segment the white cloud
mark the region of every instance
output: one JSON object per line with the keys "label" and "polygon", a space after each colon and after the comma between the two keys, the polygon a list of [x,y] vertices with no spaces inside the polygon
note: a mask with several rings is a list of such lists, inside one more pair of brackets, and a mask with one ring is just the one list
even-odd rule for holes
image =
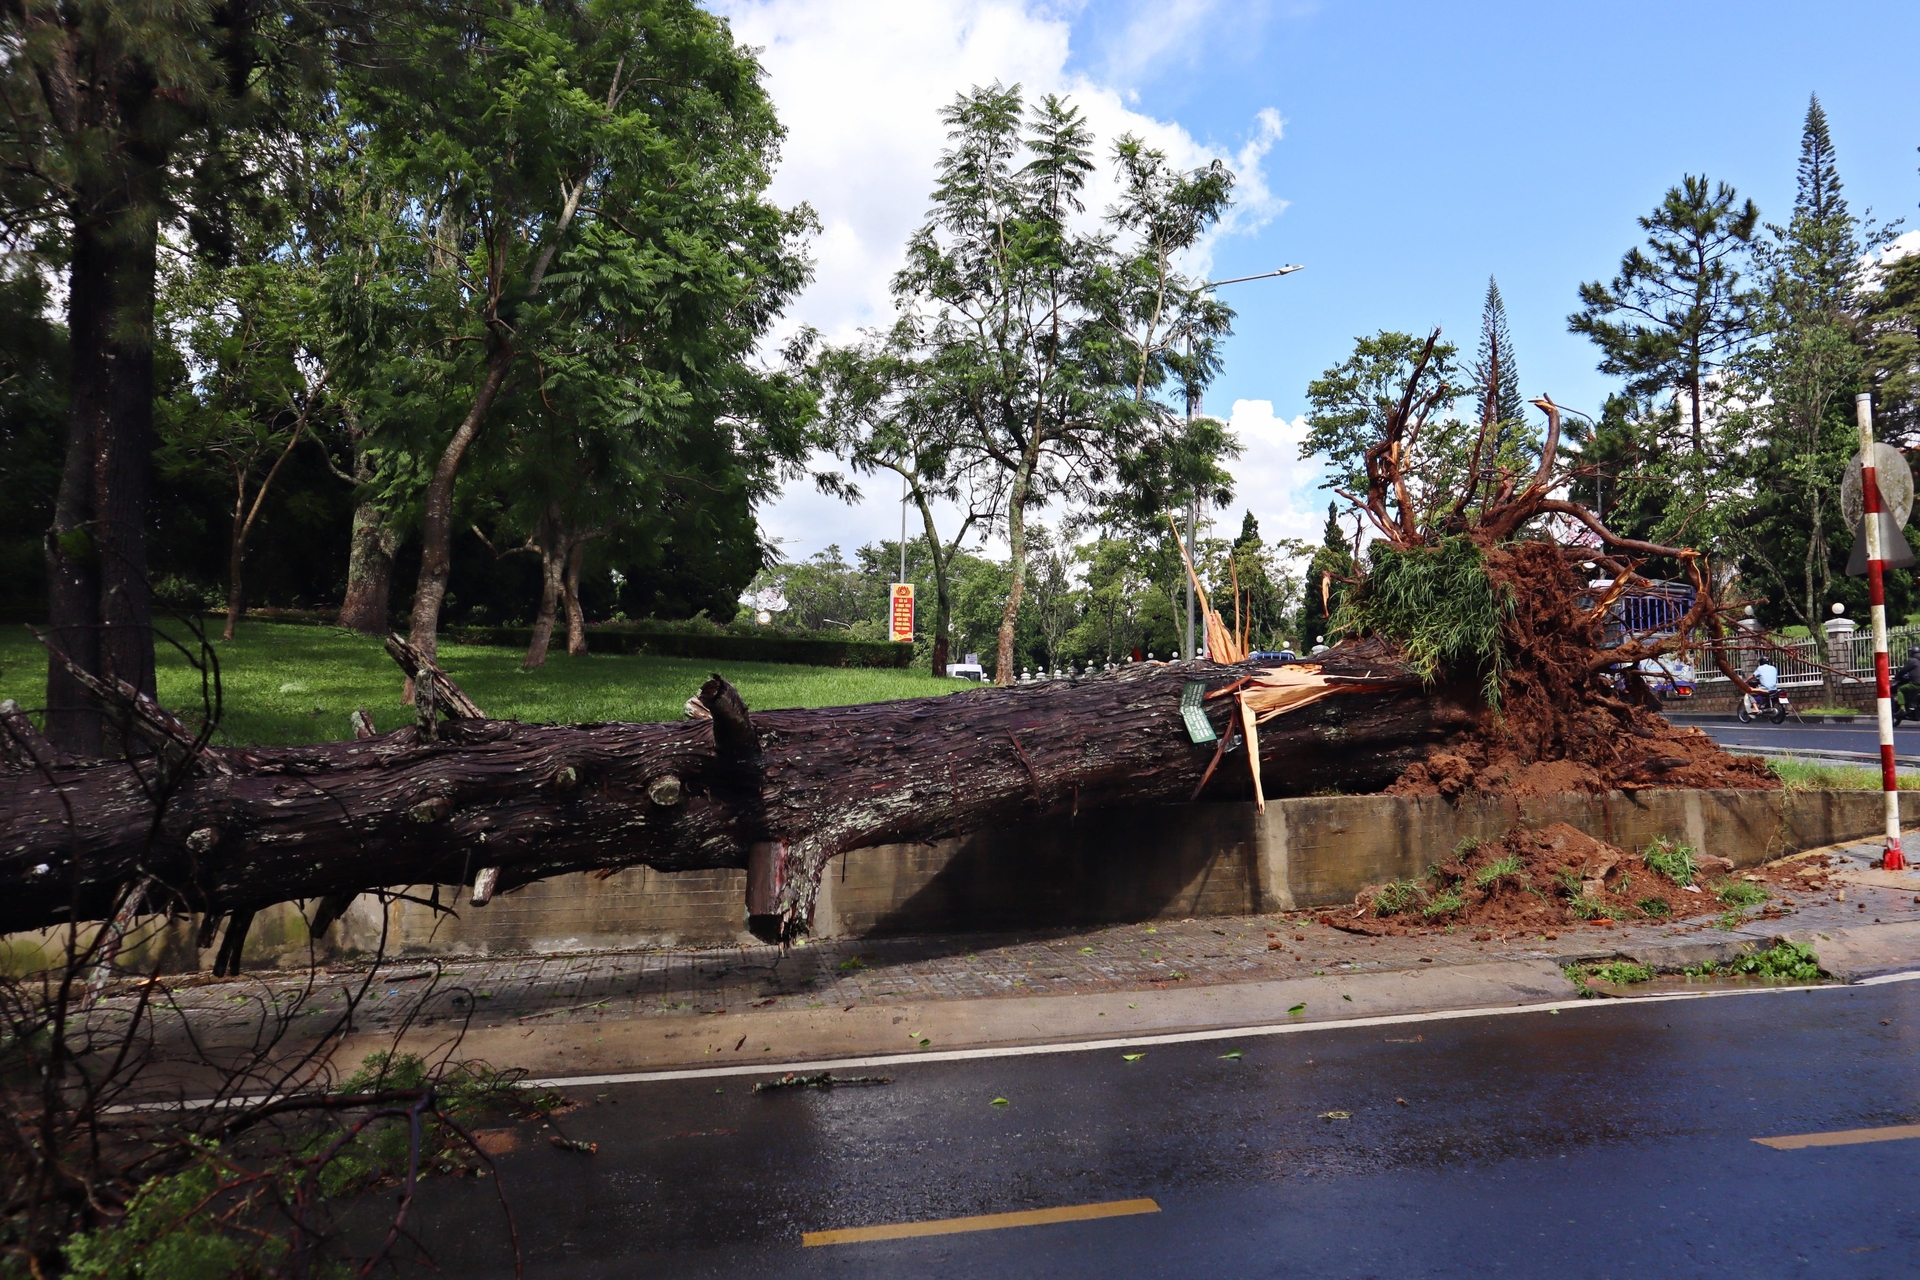
{"label": "white cloud", "polygon": [[1269,400],[1242,400],[1235,401],[1228,421],[1244,452],[1232,467],[1236,482],[1234,503],[1216,515],[1222,536],[1237,535],[1242,512],[1251,511],[1258,521],[1262,537],[1270,542],[1286,536],[1317,544],[1324,530],[1326,494],[1320,487],[1326,476],[1322,458],[1300,459],[1299,448],[1308,431],[1304,415],[1289,420],[1277,417]]}
{"label": "white cloud", "polygon": [[[1163,150],[1176,165],[1195,168],[1217,155],[1229,158],[1239,177],[1236,209],[1216,235],[1251,233],[1285,207],[1270,191],[1263,164],[1282,131],[1281,117],[1269,108],[1250,122],[1246,137],[1217,145],[1132,109],[1127,91],[1067,70],[1071,28],[1059,10],[1017,0],[926,0],[908,5],[870,0],[715,0],[739,41],[759,49],[774,102],[788,133],[772,192],[778,201],[813,205],[822,229],[814,244],[815,281],[788,311],[785,325],[812,324],[835,342],[892,317],[888,286],[908,235],[923,221],[944,132],[937,113],[960,92],[996,81],[1021,84],[1030,99],[1048,91],[1069,94],[1092,125],[1103,162],[1114,139],[1130,131]],[[898,528],[893,501],[882,497],[852,509],[797,483],[761,512],[763,528],[794,556],[837,542],[848,549]],[[1112,188],[1104,167],[1086,202],[1095,213],[1112,199]],[[1199,247],[1186,269],[1204,274],[1211,266],[1212,241]]]}

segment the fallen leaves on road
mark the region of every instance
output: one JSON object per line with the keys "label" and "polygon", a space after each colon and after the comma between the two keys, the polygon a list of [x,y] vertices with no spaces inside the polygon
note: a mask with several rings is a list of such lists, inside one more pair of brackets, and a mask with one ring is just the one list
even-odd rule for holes
{"label": "fallen leaves on road", "polygon": [[597,1153],[597,1143],[582,1140],[565,1138],[559,1135],[550,1135],[550,1143],[557,1148],[591,1155]]}
{"label": "fallen leaves on road", "polygon": [[1010,1105],[1009,1099],[1002,1097],[996,1097],[991,1101],[990,1105],[998,1107],[1005,1107]]}
{"label": "fallen leaves on road", "polygon": [[1320,1114],[1319,1118],[1330,1120],[1347,1120],[1351,1118],[1351,1113],[1345,1110],[1334,1110]]}
{"label": "fallen leaves on road", "polygon": [[1306,1006],[1304,1002],[1290,1007],[1288,1011],[1290,1016],[1299,1015],[1304,1013]]}
{"label": "fallen leaves on road", "polygon": [[1238,1050],[1233,1050],[1218,1056],[1224,1060],[1237,1060],[1242,1059],[1244,1055],[1242,1051]]}
{"label": "fallen leaves on road", "polygon": [[1133,1054],[1122,1054],[1123,1060],[1130,1062],[1138,1061],[1144,1057],[1144,1053],[1135,1053]]}
{"label": "fallen leaves on road", "polygon": [[803,1087],[820,1088],[848,1085],[884,1085],[892,1083],[890,1076],[860,1076],[838,1077],[829,1072],[801,1075],[790,1072],[775,1080],[756,1082],[751,1089],[755,1094],[778,1089]]}

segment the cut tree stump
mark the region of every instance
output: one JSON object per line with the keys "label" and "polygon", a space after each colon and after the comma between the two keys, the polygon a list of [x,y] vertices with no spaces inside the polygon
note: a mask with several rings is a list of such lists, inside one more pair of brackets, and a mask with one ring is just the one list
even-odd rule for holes
{"label": "cut tree stump", "polygon": [[[717,674],[697,697],[710,720],[553,726],[472,717],[472,700],[402,646],[395,659],[434,694],[421,724],[376,736],[295,748],[187,748],[180,723],[150,704],[122,709],[168,748],[132,760],[29,763],[32,744],[12,743],[0,780],[0,932],[111,916],[125,885],[148,879],[147,902],[239,920],[279,901],[313,901],[318,916],[334,917],[354,893],[401,884],[476,885],[475,901],[555,874],[643,865],[665,871],[746,867],[758,861],[753,925],[768,937],[804,932],[820,873],[830,857],[856,847],[930,840],[991,825],[1105,807],[1188,802],[1223,744],[1191,742],[1179,705],[1188,680],[1219,692],[1267,667],[1146,664],[1091,678],[857,706],[753,712]],[[1361,686],[1265,721],[1257,736],[1266,795],[1377,790],[1480,714],[1471,694],[1425,689],[1382,645],[1356,644],[1319,655],[1314,664]],[[1208,800],[1252,794],[1235,689],[1202,705],[1226,748],[1203,791]]]}

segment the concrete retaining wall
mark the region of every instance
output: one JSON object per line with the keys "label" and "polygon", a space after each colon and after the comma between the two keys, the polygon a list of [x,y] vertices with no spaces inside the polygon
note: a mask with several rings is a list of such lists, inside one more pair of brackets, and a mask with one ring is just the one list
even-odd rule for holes
{"label": "concrete retaining wall", "polygon": [[[1465,839],[1496,839],[1515,824],[1537,827],[1560,821],[1629,849],[1666,835],[1745,866],[1808,848],[1873,836],[1883,829],[1882,797],[1876,792],[1639,791],[1520,799],[1358,796],[1315,797],[1272,801],[1263,817],[1249,804],[1207,804],[1109,812],[985,831],[930,844],[892,845],[849,852],[829,867],[819,898],[814,931],[822,937],[999,930],[1262,912],[1349,902],[1363,886],[1422,873]],[[324,945],[328,957],[375,951],[385,928],[387,951],[407,955],[549,952],[743,942],[744,870],[667,874],[635,868],[601,880],[578,874],[535,883],[474,909],[448,888],[438,894],[460,912],[457,919],[405,901],[381,906],[364,895]],[[309,954],[304,919],[289,905],[259,916],[245,957],[251,966],[299,962]],[[142,939],[139,955],[166,955],[169,969],[195,967],[189,923],[154,924]],[[32,935],[13,935],[10,968],[30,967],[43,943]],[[1920,821],[1920,795],[1903,795],[1903,802]],[[408,892],[427,898],[434,890],[417,885]]]}

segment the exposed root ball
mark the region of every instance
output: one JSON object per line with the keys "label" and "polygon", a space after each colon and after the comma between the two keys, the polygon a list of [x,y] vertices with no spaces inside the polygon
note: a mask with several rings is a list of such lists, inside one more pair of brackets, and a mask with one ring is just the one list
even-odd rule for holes
{"label": "exposed root ball", "polygon": [[1483,715],[1470,730],[1434,748],[1425,759],[1409,767],[1389,790],[1393,793],[1457,795],[1467,791],[1508,795],[1651,788],[1725,788],[1771,790],[1781,785],[1759,757],[1732,756],[1697,728],[1674,726],[1658,713],[1615,694],[1606,675],[1590,670],[1600,641],[1580,599],[1585,590],[1566,549],[1543,541],[1481,547],[1488,577],[1511,594],[1513,608],[1504,625],[1500,707]]}

